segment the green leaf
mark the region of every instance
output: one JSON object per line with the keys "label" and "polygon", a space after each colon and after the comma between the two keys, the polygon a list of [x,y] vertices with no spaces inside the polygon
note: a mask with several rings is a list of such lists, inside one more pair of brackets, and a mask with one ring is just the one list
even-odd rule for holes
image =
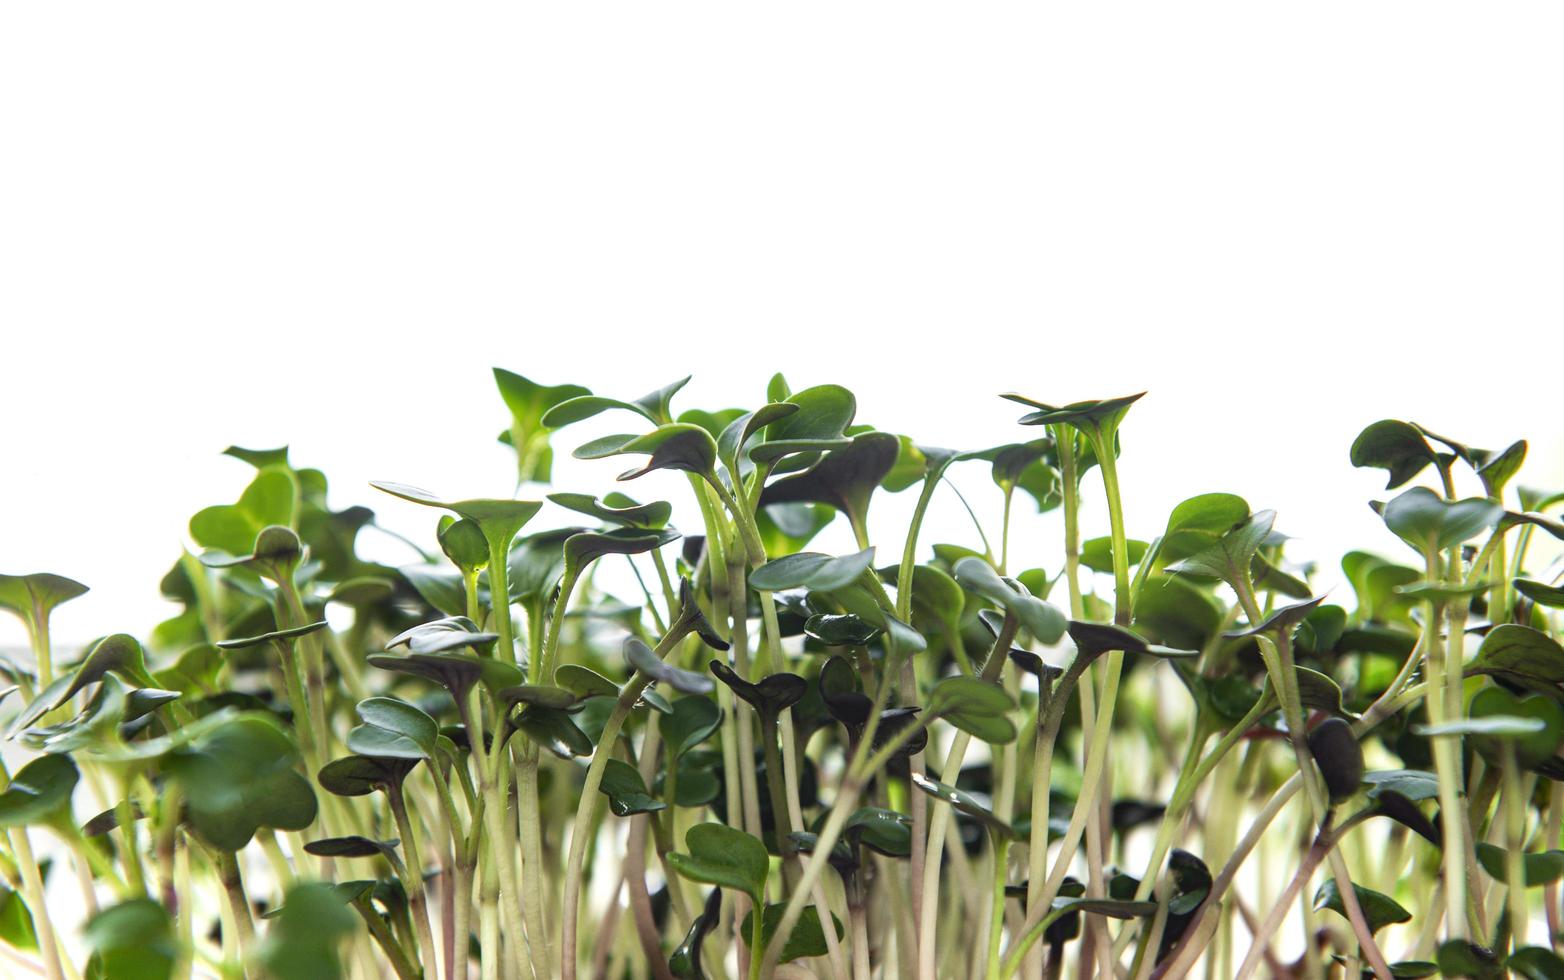
{"label": "green leaf", "polygon": [[1487,686],[1475,694],[1467,707],[1471,721],[1502,718],[1541,722],[1541,729],[1514,735],[1475,733],[1471,745],[1495,766],[1503,761],[1500,741],[1511,740],[1518,765],[1527,768],[1538,766],[1552,758],[1564,744],[1564,705],[1542,693],[1519,697],[1498,686]]}
{"label": "green leaf", "polygon": [[892,434],[872,431],[855,436],[849,444],[831,451],[808,470],[769,484],[762,491],[759,501],[760,506],[789,503],[814,503],[828,505],[844,513],[856,529],[866,528],[871,497],[895,463],[899,452],[899,440]]}
{"label": "green leaf", "polygon": [[1375,771],[1365,773],[1363,781],[1368,787],[1369,798],[1377,798],[1380,793],[1388,791],[1395,792],[1414,802],[1438,798],[1438,779],[1434,773],[1422,770],[1400,769]]}
{"label": "green leaf", "polygon": [[438,497],[426,490],[406,484],[382,481],[371,481],[370,485],[386,493],[417,504],[444,509],[475,522],[483,532],[491,548],[507,546],[515,536],[536,514],[543,504],[538,501],[486,498],[476,498],[448,501]]}
{"label": "green leaf", "polygon": [[969,557],[959,560],[954,567],[954,577],[963,588],[998,604],[1015,615],[1025,629],[1041,642],[1047,644],[1056,643],[1063,635],[1068,622],[1065,616],[1014,581],[1002,579],[987,561],[981,558]]}
{"label": "green leaf", "polygon": [[53,607],[87,593],[88,587],[71,579],[50,573],[34,573],[25,575],[0,575],[0,606],[16,614],[33,630],[46,621]]}
{"label": "green leaf", "polygon": [[667,858],[670,867],[685,878],[742,892],[758,903],[762,900],[769,867],[769,857],[764,844],[753,836],[721,824],[703,823],[690,828],[686,834],[686,847],[689,853],[670,853]]}
{"label": "green leaf", "polygon": [[430,607],[448,615],[461,615],[465,608],[465,597],[462,580],[458,574],[432,565],[412,564],[399,567],[397,571]]}
{"label": "green leaf", "polygon": [[[1564,877],[1564,850],[1551,850],[1544,852],[1528,852],[1523,855],[1523,873],[1524,887],[1536,887],[1549,884]],[[1505,849],[1494,844],[1479,842],[1476,846],[1476,854],[1478,861],[1491,877],[1500,882],[1508,882],[1507,853]]]}
{"label": "green leaf", "polygon": [[1038,410],[1020,418],[1019,423],[1023,425],[1048,425],[1067,424],[1083,431],[1096,431],[1111,432],[1119,423],[1131,404],[1143,397],[1145,392],[1132,395],[1106,399],[1080,401],[1061,406],[1056,406],[1011,393],[1001,396],[1007,399],[1031,406]]}
{"label": "green leaf", "polygon": [[309,854],[328,857],[357,858],[381,856],[393,857],[400,841],[394,840],[383,841],[356,835],[328,838],[307,842],[303,848]]}
{"label": "green leaf", "polygon": [[638,770],[623,760],[609,758],[602,774],[599,791],[608,796],[611,811],[617,816],[622,817],[666,809],[667,805],[650,795]]}
{"label": "green leaf", "polygon": [[767,554],[773,556],[788,554],[801,550],[821,531],[833,521],[837,513],[835,509],[826,505],[802,503],[785,503],[760,507],[755,515],[757,527]]}
{"label": "green leaf", "polygon": [[664,501],[640,504],[622,494],[612,493],[601,500],[591,495],[578,493],[552,493],[546,499],[570,510],[592,516],[607,523],[629,528],[656,529],[666,526],[672,512],[672,505]]}
{"label": "green leaf", "polygon": [[808,688],[808,682],[801,676],[791,673],[773,673],[754,683],[745,680],[722,661],[712,660],[709,664],[711,671],[741,699],[748,703],[765,717],[776,718],[784,710],[801,700]]}
{"label": "green leaf", "polygon": [[1420,581],[1422,574],[1418,570],[1389,562],[1377,556],[1361,551],[1351,551],[1342,558],[1341,566],[1356,595],[1359,617],[1365,620],[1380,620],[1405,619],[1410,602],[1393,591],[1396,587]]}
{"label": "green leaf", "polygon": [[498,634],[479,631],[477,625],[465,616],[453,616],[422,624],[405,630],[388,641],[386,645],[389,650],[405,645],[412,654],[439,654],[464,647],[481,648],[493,643],[498,639]]}
{"label": "green leaf", "polygon": [[296,479],[290,467],[283,465],[267,465],[259,471],[235,504],[206,507],[191,518],[188,529],[192,538],[203,547],[235,555],[243,554],[249,551],[262,529],[272,525],[292,526],[295,514]]}
{"label": "green leaf", "polygon": [[[1099,537],[1089,539],[1081,544],[1079,558],[1081,563],[1092,570],[1106,574],[1111,574],[1115,571],[1111,537]],[[1134,567],[1142,561],[1149,547],[1147,542],[1127,538],[1126,546],[1127,567]]]}
{"label": "green leaf", "polygon": [[442,525],[437,535],[442,551],[453,564],[465,571],[474,572],[488,565],[489,557],[487,541],[477,523],[465,518],[452,520],[449,516],[442,516]]}
{"label": "green leaf", "polygon": [[547,428],[559,428],[594,416],[608,410],[619,409],[636,413],[654,424],[661,424],[671,421],[670,406],[672,397],[689,382],[690,376],[633,400],[627,401],[587,394],[567,399],[546,411],[540,420]]}
{"label": "green leaf", "polygon": [[433,759],[439,728],[434,719],[417,707],[394,698],[375,697],[361,701],[356,707],[357,714],[364,723],[349,732],[346,743],[349,750],[357,754],[384,758]]}
{"label": "green leaf", "polygon": [[592,460],[627,454],[647,455],[650,459],[643,467],[622,472],[617,479],[625,481],[637,478],[658,469],[669,469],[693,473],[709,480],[715,480],[716,443],[710,433],[700,426],[687,423],[670,423],[662,425],[645,435],[615,435],[602,437],[577,448],[573,454],[576,458]]}
{"label": "green leaf", "polygon": [[[810,904],[805,907],[783,946],[777,962],[787,963],[797,959],[827,955],[828,947],[816,907]],[[763,948],[770,949],[776,932],[780,926],[787,906],[779,903],[765,906],[761,923]],[[750,945],[753,929],[753,908],[745,916],[741,925],[741,934],[744,938],[746,946]],[[844,938],[845,934],[840,921],[833,915],[833,926],[839,939]]]}
{"label": "green leaf", "polygon": [[1477,980],[1497,980],[1505,975],[1501,962],[1492,950],[1464,940],[1452,939],[1440,944],[1436,958],[1441,974],[1447,977],[1468,977]]}
{"label": "green leaf", "polygon": [[866,646],[883,632],[880,628],[855,615],[822,613],[811,616],[804,624],[805,634],[827,646]]}
{"label": "green leaf", "polygon": [[[702,423],[717,440],[719,458],[735,479],[746,478],[754,469],[747,452],[760,438],[762,430],[773,422],[796,413],[799,409],[799,405],[783,402],[771,402],[754,411],[735,409],[718,416],[711,416]],[[690,412],[681,416],[681,421],[695,421]]]}
{"label": "green leaf", "polygon": [[1476,656],[1466,669],[1468,674],[1493,674],[1536,681],[1551,685],[1564,683],[1564,647],[1546,633],[1520,624],[1502,624],[1492,629],[1483,639]]}
{"label": "green leaf", "polygon": [[523,684],[526,675],[515,664],[486,657],[460,653],[441,653],[437,654],[412,654],[405,656],[373,654],[366,658],[369,664],[378,668],[422,678],[448,689],[454,698],[463,699],[480,680],[493,692]]}
{"label": "green leaf", "polygon": [[1506,963],[1507,967],[1512,973],[1528,980],[1564,980],[1564,958],[1550,949],[1535,946],[1520,949],[1511,954]]}
{"label": "green leaf", "polygon": [[1344,708],[1341,687],[1329,676],[1309,668],[1295,667],[1297,687],[1302,705],[1307,708],[1326,712],[1339,717],[1354,718],[1353,714]]}
{"label": "green leaf", "polygon": [[1245,521],[1250,515],[1249,504],[1240,496],[1220,492],[1198,495],[1183,501],[1172,510],[1158,547],[1158,555],[1161,562],[1173,562],[1195,555],[1212,547],[1230,530]]}
{"label": "green leaf", "polygon": [[567,568],[580,569],[601,557],[612,554],[629,555],[640,554],[655,550],[679,538],[679,533],[670,529],[646,530],[631,528],[622,528],[607,532],[585,531],[571,535],[563,544]]}
{"label": "green leaf", "polygon": [[1526,596],[1537,604],[1551,608],[1564,608],[1564,587],[1552,585],[1524,578],[1516,578],[1513,583],[1517,591]]}
{"label": "green leaf", "polygon": [[1008,823],[1001,819],[974,797],[967,793],[952,786],[928,778],[917,772],[913,772],[910,779],[918,789],[940,801],[947,803],[956,810],[981,822],[991,834],[1018,840],[1021,835]]}
{"label": "green leaf", "polygon": [[245,649],[270,643],[291,641],[329,627],[325,619],[300,626],[277,630],[260,635],[222,640],[215,645],[221,650],[234,650]]}
{"label": "green leaf", "polygon": [[571,708],[580,700],[576,694],[565,688],[549,685],[520,684],[497,690],[496,695],[501,701],[511,705],[522,704],[558,710],[565,710]]}
{"label": "green leaf", "polygon": [[400,758],[353,755],[329,762],[319,770],[317,778],[321,787],[338,796],[363,796],[379,791],[389,791],[397,788],[417,764],[418,760]]}
{"label": "green leaf", "polygon": [[1499,715],[1495,716],[1467,718],[1435,725],[1413,725],[1412,733],[1429,738],[1479,736],[1497,739],[1513,739],[1545,732],[1548,726],[1541,718]]}
{"label": "green leaf", "polygon": [[1382,506],[1381,515],[1387,526],[1400,538],[1421,554],[1444,549],[1457,545],[1496,525],[1504,513],[1502,506],[1484,498],[1469,498],[1449,503],[1428,488],[1416,487],[1406,491]]}
{"label": "green leaf", "polygon": [[318,804],[308,781],[295,770],[300,755],[289,737],[268,715],[246,714],[232,719],[164,758],[164,768],[183,790],[190,825],[204,840],[222,850],[232,852],[242,849],[262,826],[283,830],[302,830],[314,821]]}
{"label": "green leaf", "polygon": [[551,474],[546,464],[548,427],[543,424],[543,416],[551,409],[569,399],[590,396],[590,390],[578,385],[568,384],[553,386],[541,385],[519,374],[497,367],[492,370],[500,393],[511,415],[511,422],[505,434],[518,455],[518,481],[547,480]]}
{"label": "green leaf", "polygon": [[1144,579],[1135,593],[1133,603],[1134,627],[1174,647],[1200,649],[1216,634],[1224,620],[1224,610],[1209,591],[1196,586],[1189,578],[1173,575],[1152,575]]}
{"label": "green leaf", "polygon": [[586,667],[575,664],[561,664],[555,671],[555,683],[581,699],[592,697],[617,697],[620,692],[619,686],[602,675]]}
{"label": "green leaf", "polygon": [[146,898],[135,898],[103,910],[89,920],[82,931],[83,941],[92,955],[86,973],[90,977],[101,977],[107,980],[169,980],[179,958],[179,949],[170,915],[159,902]]}
{"label": "green leaf", "polygon": [[1429,445],[1420,429],[1406,422],[1386,419],[1373,423],[1360,433],[1351,447],[1350,460],[1355,468],[1373,467],[1386,470],[1389,478],[1385,489],[1393,489],[1406,483],[1428,465],[1437,461],[1437,454]]}
{"label": "green leaf", "polygon": [[931,717],[940,717],[955,727],[989,743],[1004,744],[1016,739],[1016,728],[1006,714],[1016,707],[1009,694],[1000,685],[972,677],[956,676],[944,678],[936,684],[926,700],[925,711]]}
{"label": "green leaf", "polygon": [[1258,624],[1254,624],[1243,630],[1225,632],[1223,636],[1232,639],[1254,636],[1267,632],[1279,634],[1289,633],[1319,607],[1325,597],[1321,596],[1297,603],[1278,608]]}
{"label": "green leaf", "polygon": [[272,980],[338,980],[343,974],[340,956],[344,941],[354,931],[357,920],[333,886],[322,883],[304,883],[293,886],[286,894],[282,912],[275,920],[256,953],[264,975]]}
{"label": "green leaf", "polygon": [[[1391,897],[1354,883],[1352,888],[1372,934],[1389,925],[1411,921],[1412,915]],[[1343,899],[1334,878],[1327,878],[1318,890],[1314,898],[1315,910],[1329,909],[1346,918],[1347,914]]]}
{"label": "green leaf", "polygon": [[10,783],[0,795],[0,827],[18,827],[47,822],[68,809],[70,800],[80,775],[76,764],[66,755],[45,755],[30,762],[15,773]]}
{"label": "green leaf", "polygon": [[303,558],[304,551],[302,541],[292,529],[279,525],[267,525],[257,533],[247,553],[231,554],[218,551],[204,553],[199,560],[204,566],[218,569],[248,567],[272,581],[280,581],[294,572]]}
{"label": "green leaf", "polygon": [[875,549],[869,548],[855,554],[838,557],[812,552],[804,552],[775,559],[756,569],[750,574],[749,583],[753,588],[764,591],[777,591],[800,588],[816,591],[832,591],[853,584],[872,564]]}
{"label": "green leaf", "polygon": [[1528,447],[1525,440],[1520,440],[1513,443],[1504,450],[1492,455],[1477,467],[1477,473],[1488,495],[1496,499],[1501,498],[1505,488],[1524,462]]}
{"label": "green leaf", "polygon": [[700,915],[696,916],[683,940],[669,958],[670,973],[681,980],[706,980],[701,966],[702,945],[707,934],[717,927],[720,920],[721,902],[721,888],[714,888],[710,892]]}
{"label": "green leaf", "polygon": [[715,702],[706,697],[690,696],[672,701],[672,713],[660,720],[660,729],[667,751],[673,759],[677,759],[707,739],[721,726],[721,711]]}
{"label": "green leaf", "polygon": [[1168,565],[1167,570],[1174,573],[1199,575],[1221,579],[1230,585],[1248,580],[1251,565],[1256,553],[1271,533],[1276,514],[1271,509],[1253,513],[1226,532],[1212,544],[1201,550]]}
{"label": "green leaf", "polygon": [[517,730],[558,757],[564,759],[590,756],[593,752],[593,743],[565,711],[537,706],[529,706],[517,715],[512,722]]}
{"label": "green leaf", "polygon": [[624,642],[623,654],[629,666],[658,683],[665,683],[682,693],[700,695],[709,693],[716,688],[712,679],[704,674],[676,667],[658,658],[654,651],[638,638],[630,635]]}
{"label": "green leaf", "polygon": [[1070,621],[1068,627],[1069,635],[1083,656],[1094,658],[1110,651],[1118,650],[1133,654],[1144,654],[1167,659],[1180,659],[1198,656],[1198,651],[1172,648],[1150,643],[1134,632],[1117,626],[1107,624]]}
{"label": "green leaf", "polygon": [[[848,389],[835,385],[821,385],[802,390],[789,396],[781,403],[796,406],[796,411],[783,415],[777,415],[766,427],[762,441],[750,450],[750,458],[757,463],[776,463],[789,456],[839,448],[849,443],[845,433],[856,415],[856,399]],[[740,445],[735,434],[723,433],[734,445],[731,455],[736,456]],[[746,423],[746,429],[754,428],[755,422]]]}
{"label": "green leaf", "polygon": [[84,709],[73,718],[54,725],[29,729],[23,733],[24,741],[31,747],[51,753],[64,754],[86,750],[111,747],[119,741],[117,728],[126,718],[127,699],[125,685],[115,675],[107,675]]}
{"label": "green leaf", "polygon": [[0,940],[15,949],[27,951],[36,951],[38,947],[37,937],[31,912],[26,905],[22,895],[0,882]]}

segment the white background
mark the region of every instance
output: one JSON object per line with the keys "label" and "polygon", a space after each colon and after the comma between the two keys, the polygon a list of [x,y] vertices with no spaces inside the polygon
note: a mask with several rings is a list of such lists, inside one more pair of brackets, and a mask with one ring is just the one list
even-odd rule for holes
{"label": "white background", "polygon": [[[1556,408],[1564,250],[1563,8],[1555,3],[1076,4],[639,4],[155,3],[5,5],[0,20],[0,572],[59,571],[94,587],[55,618],[62,639],[146,629],[167,613],[156,582],[178,553],[192,511],[236,498],[250,471],[220,449],[292,443],[295,462],[327,469],[336,506],[370,502],[390,525],[430,538],[431,513],[373,494],[367,479],[399,479],[458,496],[508,493],[513,474],[489,366],[628,397],[694,372],[681,406],[757,405],[774,370],[801,386],[834,380],[858,391],[861,420],[959,449],[1025,438],[1002,390],[1058,401],[1151,390],[1125,424],[1123,472],[1132,534],[1149,538],[1183,496],[1223,488],[1277,509],[1299,556],[1320,558],[1327,587],[1346,547],[1400,548],[1366,507],[1383,478],[1347,465],[1351,438],[1371,420],[1403,416],[1486,447],[1531,439],[1525,483],[1564,485],[1564,431]],[[562,488],[604,493],[620,464],[561,464]],[[1053,567],[1054,520],[1018,524],[1020,554]],[[938,498],[926,541],[973,539],[950,494]],[[957,476],[986,516],[995,498],[980,468]],[[637,494],[680,494],[682,481],[648,482]],[[557,437],[565,451],[615,421]],[[22,641],[19,624],[5,620],[0,645]],[[892,519],[908,501],[887,497],[878,516]],[[1089,532],[1105,531],[1094,496]]]}

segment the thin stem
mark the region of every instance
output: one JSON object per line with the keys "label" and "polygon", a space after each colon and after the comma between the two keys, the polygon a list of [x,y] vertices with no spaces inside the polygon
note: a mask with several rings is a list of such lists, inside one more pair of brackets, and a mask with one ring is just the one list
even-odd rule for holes
{"label": "thin stem", "polygon": [[427,893],[424,882],[420,842],[408,814],[401,786],[392,786],[387,793],[391,810],[399,833],[402,837],[405,869],[404,888],[408,895],[410,908],[418,938],[419,956],[424,976],[430,978],[437,976],[437,951],[429,915]]}

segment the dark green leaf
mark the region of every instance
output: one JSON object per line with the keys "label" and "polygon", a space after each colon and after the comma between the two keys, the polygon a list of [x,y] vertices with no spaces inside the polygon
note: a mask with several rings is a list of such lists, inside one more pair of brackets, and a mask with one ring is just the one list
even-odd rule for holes
{"label": "dark green leaf", "polygon": [[810,617],[804,625],[805,634],[828,646],[865,646],[881,634],[880,629],[857,616],[849,614],[817,614]]}
{"label": "dark green leaf", "polygon": [[[1412,915],[1391,897],[1381,893],[1353,883],[1352,887],[1371,933],[1376,933],[1387,925],[1411,921]],[[1327,878],[1314,896],[1314,909],[1328,909],[1339,913],[1344,919],[1347,915],[1343,900],[1334,878]]]}
{"label": "dark green leaf", "polygon": [[595,517],[604,522],[630,528],[655,529],[665,527],[672,513],[672,505],[664,501],[640,504],[621,494],[610,494],[601,500],[591,495],[578,493],[554,493],[547,496],[548,500],[567,509]]}
{"label": "dark green leaf", "polygon": [[708,698],[699,696],[689,696],[672,701],[672,713],[660,721],[660,728],[668,753],[676,759],[706,740],[717,730],[721,722],[721,712],[716,703]]}
{"label": "dark green leaf", "polygon": [[[1564,876],[1564,850],[1551,850],[1544,852],[1529,852],[1523,855],[1523,869],[1524,887],[1537,887],[1552,883]],[[1487,873],[1497,881],[1508,882],[1507,853],[1505,849],[1493,844],[1480,842],[1476,844],[1476,858]]]}
{"label": "dark green leaf", "polygon": [[1021,837],[1010,824],[1001,819],[974,797],[952,786],[928,778],[914,771],[910,778],[916,787],[929,795],[950,805],[959,812],[979,820],[992,834],[1015,839]]}
{"label": "dark green leaf", "polygon": [[1016,739],[1016,729],[1006,714],[1015,707],[1009,694],[997,684],[966,676],[945,677],[935,685],[927,699],[925,710],[932,717],[940,717],[955,727],[989,743],[1004,744]]}
{"label": "dark green leaf", "polygon": [[1096,657],[1109,651],[1118,650],[1133,654],[1143,654],[1170,659],[1197,657],[1198,651],[1177,649],[1149,643],[1141,636],[1121,627],[1106,624],[1071,621],[1068,626],[1068,632],[1083,656]]}
{"label": "dark green leaf", "polygon": [[866,527],[871,496],[895,463],[899,450],[899,442],[895,436],[881,432],[867,432],[854,437],[848,445],[831,451],[810,469],[770,484],[763,489],[759,502],[762,506],[787,503],[815,503],[828,505],[846,514],[856,529]]}
{"label": "dark green leaf", "polygon": [[[795,926],[783,945],[777,962],[784,963],[803,958],[823,956],[829,951],[817,910],[813,905],[807,905],[800,915]],[[768,950],[773,942],[776,930],[780,927],[786,906],[782,903],[765,906],[761,923],[762,942]],[[753,909],[745,915],[740,928],[747,946],[753,933]],[[833,914],[833,926],[839,939],[844,937],[844,931],[840,922]]]}
{"label": "dark green leaf", "polygon": [[200,836],[219,849],[235,852],[245,846],[261,826],[284,830],[301,830],[314,822],[318,804],[309,783],[295,769],[300,757],[290,737],[268,716],[251,714],[235,717],[164,759],[164,767],[182,788],[190,824]]}
{"label": "dark green leaf", "polygon": [[626,454],[646,455],[650,458],[644,466],[621,473],[617,479],[624,481],[637,478],[658,469],[669,469],[693,473],[708,479],[715,479],[716,443],[710,433],[700,426],[686,423],[663,424],[646,435],[622,435],[606,436],[579,447],[574,454],[579,459],[597,459]]}
{"label": "dark green leaf", "polygon": [[1041,642],[1047,644],[1056,643],[1062,637],[1068,621],[1062,613],[1033,595],[1018,583],[1001,578],[988,562],[980,558],[962,558],[954,566],[954,577],[963,588],[998,604],[1015,615],[1025,629]]}
{"label": "dark green leaf", "polygon": [[635,767],[621,760],[610,758],[606,763],[598,790],[609,797],[610,810],[617,816],[622,817],[666,809],[666,804],[649,795],[643,779]]}
{"label": "dark green leaf", "polygon": [[1545,947],[1527,947],[1515,951],[1507,960],[1506,965],[1512,973],[1528,980],[1564,980],[1564,957]]}
{"label": "dark green leaf", "polygon": [[517,715],[512,722],[517,730],[558,757],[564,759],[590,756],[593,751],[593,743],[565,711],[535,706],[529,706]]}
{"label": "dark green leaf", "polygon": [[83,941],[92,954],[87,973],[110,980],[169,980],[179,958],[179,947],[174,934],[172,919],[162,905],[148,898],[135,898],[103,910],[89,920],[82,931]]}
{"label": "dark green leaf", "polygon": [[624,641],[623,655],[631,668],[659,683],[665,683],[684,694],[708,694],[716,688],[714,682],[705,674],[678,668],[658,658],[654,651],[638,638],[631,636]]}
{"label": "dark green leaf", "polygon": [[764,716],[775,718],[784,710],[799,701],[807,691],[808,683],[802,676],[790,673],[776,673],[768,675],[755,684],[745,680],[723,662],[714,660],[709,663],[710,670],[741,699],[748,703]]}
{"label": "dark green leaf", "polygon": [[67,809],[73,792],[80,776],[77,766],[67,755],[45,755],[30,762],[15,773],[10,783],[0,795],[0,827],[17,827],[46,822]]}
{"label": "dark green leaf", "polygon": [[756,902],[761,902],[769,869],[769,855],[761,841],[741,831],[717,823],[703,823],[690,828],[686,834],[686,847],[689,853],[669,853],[667,860],[674,871],[691,880],[743,892]]}
{"label": "dark green leaf", "polygon": [[1501,763],[1500,741],[1511,740],[1519,766],[1530,768],[1540,765],[1553,757],[1564,744],[1564,706],[1554,699],[1541,694],[1520,697],[1496,686],[1487,686],[1473,696],[1467,709],[1472,722],[1498,718],[1528,719],[1543,723],[1540,730],[1509,736],[1495,732],[1496,738],[1483,733],[1475,733],[1471,744],[1493,764]]}
{"label": "dark green leaf", "polygon": [[1381,516],[1392,531],[1420,553],[1448,548],[1459,544],[1496,525],[1504,513],[1499,505],[1484,498],[1471,498],[1449,502],[1427,488],[1415,486],[1383,505]]}
{"label": "dark green leaf", "polygon": [[335,795],[346,796],[363,796],[378,791],[387,791],[398,787],[416,765],[418,760],[354,755],[335,760],[322,767],[317,776],[320,786]]}
{"label": "dark green leaf", "polygon": [[670,406],[672,397],[689,382],[690,376],[686,377],[631,401],[626,401],[588,394],[566,399],[545,412],[540,422],[548,428],[559,428],[594,416],[604,411],[615,409],[627,410],[636,413],[654,424],[660,424],[671,421]]}
{"label": "dark green leaf", "polygon": [[439,725],[421,709],[400,700],[384,697],[375,697],[359,702],[355,710],[364,723],[349,732],[346,743],[349,750],[357,754],[384,758],[433,759]]}
{"label": "dark green leaf", "polygon": [[1564,647],[1545,632],[1518,624],[1502,624],[1491,630],[1484,638],[1474,659],[1467,668],[1469,674],[1495,674],[1538,681],[1548,684],[1564,684]]}
{"label": "dark green leaf", "polygon": [[304,849],[307,853],[318,856],[352,858],[383,856],[392,857],[400,841],[394,840],[383,841],[355,835],[315,840],[305,844]]}
{"label": "dark green leaf", "polygon": [[832,591],[853,583],[872,565],[875,549],[870,548],[855,554],[838,557],[812,552],[804,552],[775,559],[756,569],[751,573],[749,581],[753,588],[765,591],[777,591],[800,588],[818,591]]}
{"label": "dark green leaf", "polygon": [[1230,584],[1248,579],[1251,565],[1256,553],[1271,533],[1276,514],[1272,509],[1253,513],[1226,532],[1207,547],[1167,566],[1170,572],[1218,578]]}
{"label": "dark green leaf", "polygon": [[1382,420],[1367,427],[1358,436],[1351,447],[1350,460],[1353,466],[1380,468],[1387,471],[1389,478],[1385,489],[1394,489],[1410,480],[1429,464],[1437,461],[1437,455],[1424,438],[1422,431],[1412,424],[1396,420]]}
{"label": "dark green leaf", "polygon": [[321,883],[304,883],[293,886],[285,896],[283,909],[256,952],[265,976],[274,980],[338,980],[342,975],[340,953],[344,940],[353,932],[357,920],[332,885]]}

